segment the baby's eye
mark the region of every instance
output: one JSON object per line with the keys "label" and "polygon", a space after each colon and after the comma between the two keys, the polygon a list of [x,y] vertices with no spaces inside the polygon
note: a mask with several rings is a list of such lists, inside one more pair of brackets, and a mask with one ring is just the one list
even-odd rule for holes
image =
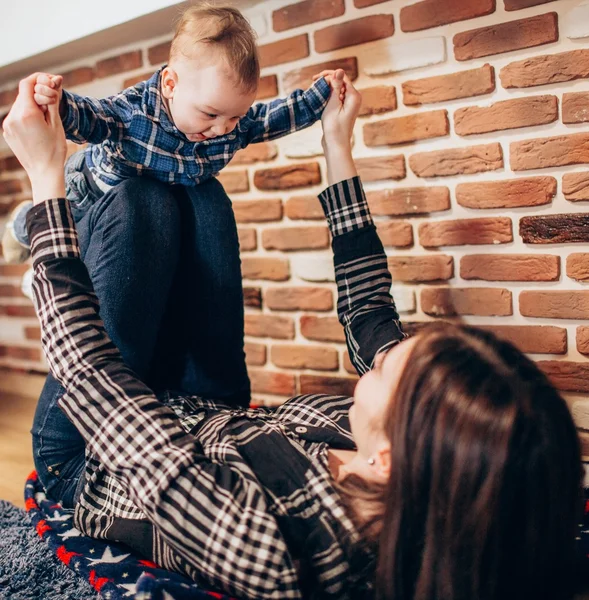
{"label": "baby's eye", "polygon": [[216,118],[217,116],[216,114],[206,113],[208,117],[212,118]]}

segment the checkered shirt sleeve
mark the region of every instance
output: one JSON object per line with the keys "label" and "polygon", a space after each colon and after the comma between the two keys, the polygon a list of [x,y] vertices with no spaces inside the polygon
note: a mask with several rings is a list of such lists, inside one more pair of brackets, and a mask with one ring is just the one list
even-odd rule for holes
{"label": "checkered shirt sleeve", "polygon": [[243,120],[243,129],[247,130],[244,140],[244,145],[278,138],[307,127],[311,125],[320,119],[332,90],[323,76],[315,82],[305,91],[298,89],[291,93],[288,97],[254,105]]}
{"label": "checkered shirt sleeve", "polygon": [[392,277],[388,269],[387,258],[373,222],[360,178],[356,177],[336,183],[327,189],[319,196],[332,236],[336,281],[338,289],[338,318],[344,329],[350,358],[360,375],[372,368],[376,355],[389,349],[407,337],[403,330],[391,292]]}
{"label": "checkered shirt sleeve", "polygon": [[27,221],[34,263],[34,295],[37,312],[41,322],[43,347],[52,372],[67,390],[58,403],[84,438],[89,452],[99,457],[105,469],[124,486],[133,502],[147,515],[163,538],[198,574],[200,583],[222,589],[239,598],[301,598],[291,557],[274,518],[270,515],[263,491],[257,482],[248,480],[237,470],[209,459],[199,452],[200,447],[193,436],[186,434],[173,410],[160,402],[123,362],[120,354],[105,332],[87,270],[79,257],[78,242],[68,203],[63,198],[40,203],[29,212]]}
{"label": "checkered shirt sleeve", "polygon": [[67,138],[77,143],[85,143],[98,144],[108,139],[116,141],[121,140],[133,114],[133,107],[127,96],[128,93],[136,93],[132,87],[119,94],[105,99],[97,99],[86,97],[64,90],[62,102],[65,109],[65,113],[62,118],[62,122]]}

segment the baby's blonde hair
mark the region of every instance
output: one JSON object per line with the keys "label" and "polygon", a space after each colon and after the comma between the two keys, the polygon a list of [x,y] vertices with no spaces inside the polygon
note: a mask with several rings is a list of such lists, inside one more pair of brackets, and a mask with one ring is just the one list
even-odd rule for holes
{"label": "baby's blonde hair", "polygon": [[200,2],[198,5],[188,8],[182,15],[177,24],[174,37],[171,45],[169,63],[181,56],[188,58],[197,57],[199,44],[206,44],[223,53],[229,65],[233,69],[240,86],[249,92],[255,90],[258,85],[260,70],[255,32],[240,11],[230,6],[217,6],[207,2]]}

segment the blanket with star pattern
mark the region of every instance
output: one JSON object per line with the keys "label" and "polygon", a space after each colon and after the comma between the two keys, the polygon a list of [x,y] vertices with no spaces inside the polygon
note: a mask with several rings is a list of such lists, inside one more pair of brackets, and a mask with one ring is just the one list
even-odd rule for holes
{"label": "blanket with star pattern", "polygon": [[64,509],[59,503],[47,498],[34,470],[27,479],[25,487],[25,507],[40,538],[47,543],[58,559],[89,583],[106,600],[232,600],[229,596],[202,588],[188,578],[161,568],[156,565],[133,554],[126,546],[112,542],[90,538],[84,535],[73,526],[73,509]]}

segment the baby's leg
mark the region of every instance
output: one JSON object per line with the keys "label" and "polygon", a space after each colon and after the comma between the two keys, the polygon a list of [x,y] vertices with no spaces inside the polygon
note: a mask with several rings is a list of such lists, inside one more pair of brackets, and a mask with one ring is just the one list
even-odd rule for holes
{"label": "baby's leg", "polygon": [[[141,378],[150,383],[149,371],[179,252],[179,216],[176,201],[166,186],[147,179],[133,179],[119,185],[93,204],[76,224],[82,257],[88,269],[100,306],[100,314],[110,337],[119,349],[125,361]],[[65,506],[74,501],[78,483],[84,471],[84,444],[82,438],[57,405],[57,401],[65,390],[49,375],[38,404],[32,432],[35,464],[40,480],[54,499],[63,501]]]}

